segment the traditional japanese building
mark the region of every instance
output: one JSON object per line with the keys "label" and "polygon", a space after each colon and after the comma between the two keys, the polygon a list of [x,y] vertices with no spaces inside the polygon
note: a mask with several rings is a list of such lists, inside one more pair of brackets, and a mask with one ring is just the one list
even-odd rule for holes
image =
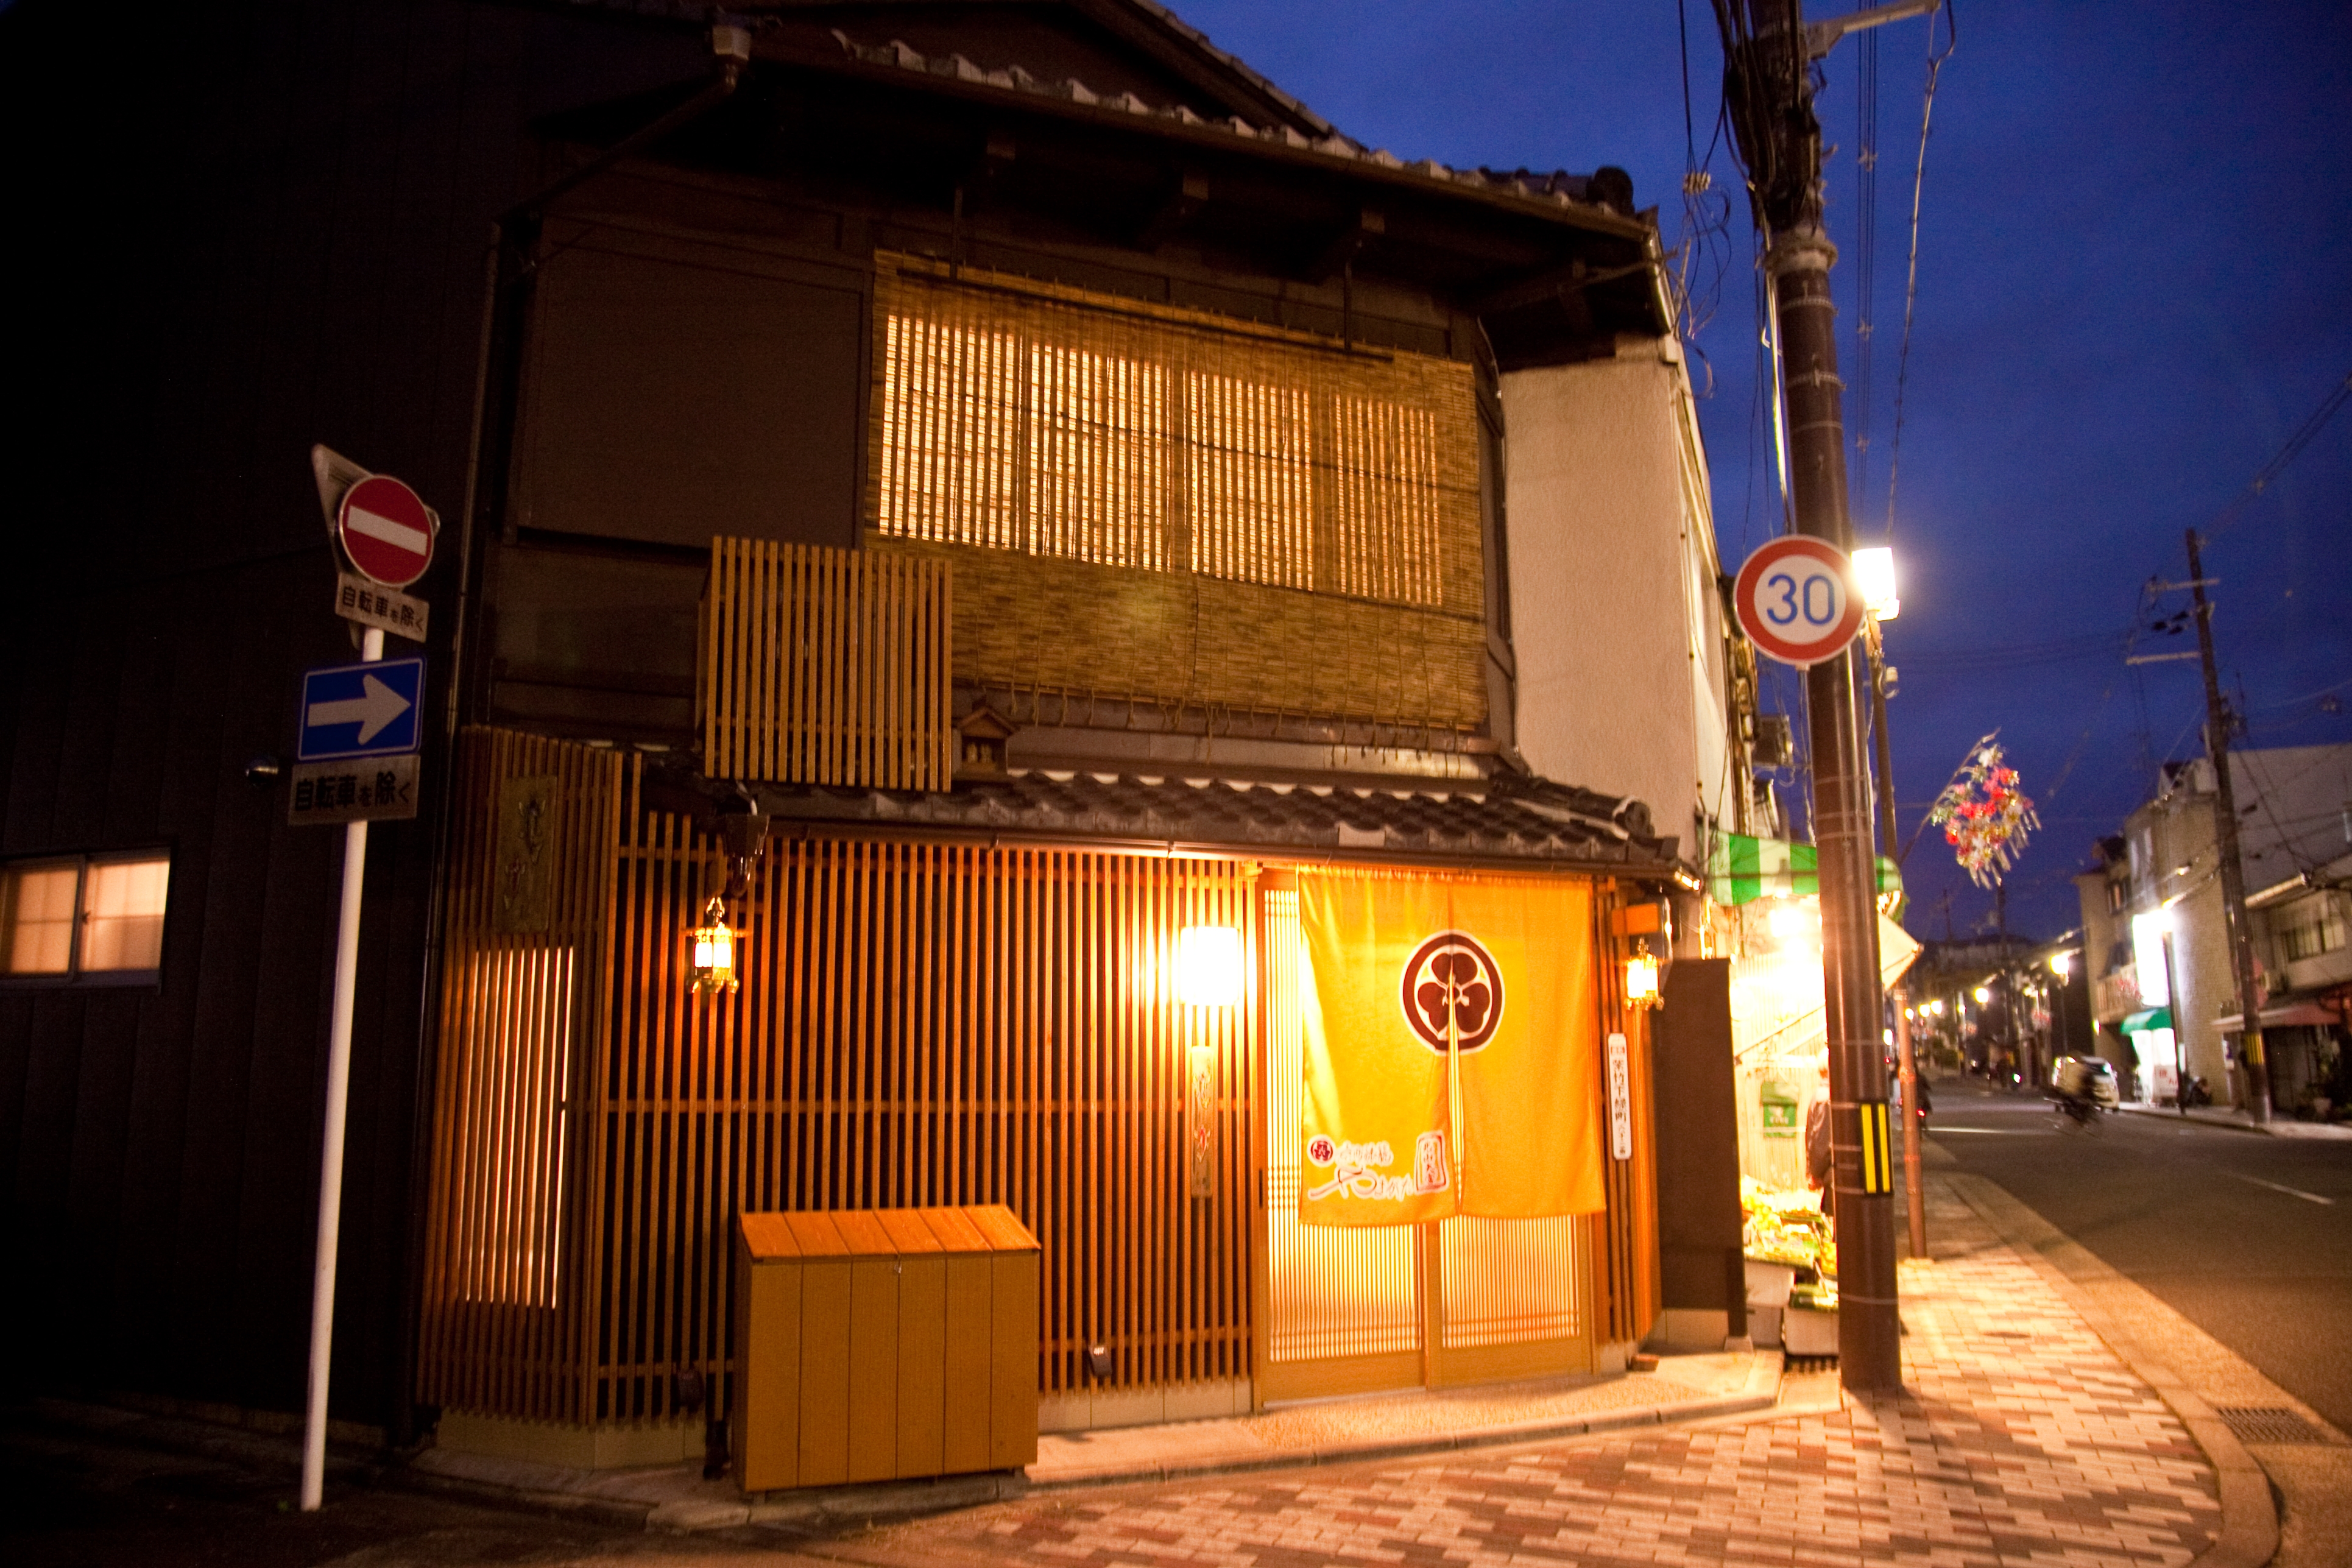
{"label": "traditional japanese building", "polygon": [[[143,163],[157,228],[134,270],[119,214],[86,226],[52,272],[61,298],[121,298],[88,337],[35,335],[58,397],[37,428],[92,462],[27,489],[46,556],[10,626],[0,1085],[10,1214],[41,1267],[8,1309],[73,1388],[268,1410],[298,1405],[337,856],[272,783],[302,668],[343,658],[310,447],[407,479],[446,519],[433,570],[421,814],[372,841],[336,1364],[337,1413],[457,1446],[607,1464],[698,1454],[733,1370],[729,1239],[741,1213],[1004,1203],[1041,1243],[1037,1379],[1047,1428],[1191,1417],[1311,1394],[1611,1368],[1678,1310],[1685,1337],[1738,1332],[1723,1258],[1661,1237],[1651,1014],[1626,997],[1629,957],[1702,954],[1705,837],[1748,824],[1748,683],[1723,614],[1702,455],[1655,227],[1623,176],[1454,169],[1363,147],[1149,0],[994,5],[515,5],[449,3],[179,17],[138,42],[125,120],[68,162],[85,172],[170,122]],[[1360,1033],[1326,1027],[1357,969],[1387,986],[1383,1029],[1420,1033],[1431,1143],[1358,1136]],[[32,2],[0,19],[12,73],[76,56],[86,20]],[[696,971],[693,932],[725,923],[732,975]],[[26,210],[64,212],[79,187],[20,173]]]}

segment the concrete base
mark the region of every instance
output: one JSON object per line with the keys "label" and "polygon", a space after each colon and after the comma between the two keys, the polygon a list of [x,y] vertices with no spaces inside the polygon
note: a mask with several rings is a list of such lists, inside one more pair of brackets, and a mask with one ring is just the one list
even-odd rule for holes
{"label": "concrete base", "polygon": [[597,1470],[700,1462],[706,1452],[706,1424],[698,1417],[681,1423],[587,1427],[490,1417],[450,1410],[442,1415],[435,1438],[437,1447],[453,1451],[583,1470]]}
{"label": "concrete base", "polygon": [[1039,1398],[1039,1429],[1041,1433],[1127,1427],[1247,1415],[1252,1410],[1251,1385],[1246,1379],[1181,1384],[1159,1389],[1087,1391]]}
{"label": "concrete base", "polygon": [[1723,1352],[1730,1336],[1729,1317],[1727,1310],[1713,1309],[1667,1309],[1663,1310],[1643,1344],[1649,1350],[1668,1353],[1708,1353]]}

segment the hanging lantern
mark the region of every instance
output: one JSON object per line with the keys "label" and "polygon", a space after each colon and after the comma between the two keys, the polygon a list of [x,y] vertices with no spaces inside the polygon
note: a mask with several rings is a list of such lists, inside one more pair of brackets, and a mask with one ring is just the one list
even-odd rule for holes
{"label": "hanging lantern", "polygon": [[1625,996],[1628,1006],[1653,1007],[1659,1004],[1660,968],[1657,958],[1649,952],[1645,940],[1636,939],[1635,952],[1625,962]]}
{"label": "hanging lantern", "polygon": [[736,991],[740,984],[735,963],[735,932],[725,921],[725,899],[714,895],[706,905],[702,923],[691,931],[693,986],[697,994]]}
{"label": "hanging lantern", "polygon": [[1240,1005],[1244,996],[1245,965],[1242,934],[1236,927],[1223,925],[1194,925],[1182,928],[1178,934],[1174,957],[1174,992],[1179,1002],[1194,1006],[1232,1006]]}

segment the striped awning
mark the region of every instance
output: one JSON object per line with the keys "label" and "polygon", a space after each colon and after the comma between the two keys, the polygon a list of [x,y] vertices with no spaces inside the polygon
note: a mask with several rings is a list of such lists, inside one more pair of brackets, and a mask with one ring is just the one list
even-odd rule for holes
{"label": "striped awning", "polygon": [[[1765,897],[1802,897],[1819,894],[1818,851],[1815,845],[1718,833],[1710,847],[1708,868],[1710,899],[1720,905],[1739,905]],[[1901,893],[1901,872],[1893,858],[1877,856],[1877,890],[1881,895]]]}

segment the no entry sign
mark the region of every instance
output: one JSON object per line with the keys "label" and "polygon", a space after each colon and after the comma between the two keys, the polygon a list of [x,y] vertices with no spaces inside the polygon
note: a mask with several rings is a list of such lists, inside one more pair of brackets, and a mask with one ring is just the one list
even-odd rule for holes
{"label": "no entry sign", "polygon": [[381,584],[399,589],[417,581],[430,564],[436,521],[419,497],[401,480],[376,474],[352,485],[342,497],[337,518],[339,537],[346,555],[358,571]]}
{"label": "no entry sign", "polygon": [[1866,608],[1845,554],[1823,541],[1801,535],[1772,540],[1755,551],[1740,569],[1734,590],[1734,608],[1740,626],[1759,650],[1775,660],[1803,668],[1843,654],[1860,628]]}

